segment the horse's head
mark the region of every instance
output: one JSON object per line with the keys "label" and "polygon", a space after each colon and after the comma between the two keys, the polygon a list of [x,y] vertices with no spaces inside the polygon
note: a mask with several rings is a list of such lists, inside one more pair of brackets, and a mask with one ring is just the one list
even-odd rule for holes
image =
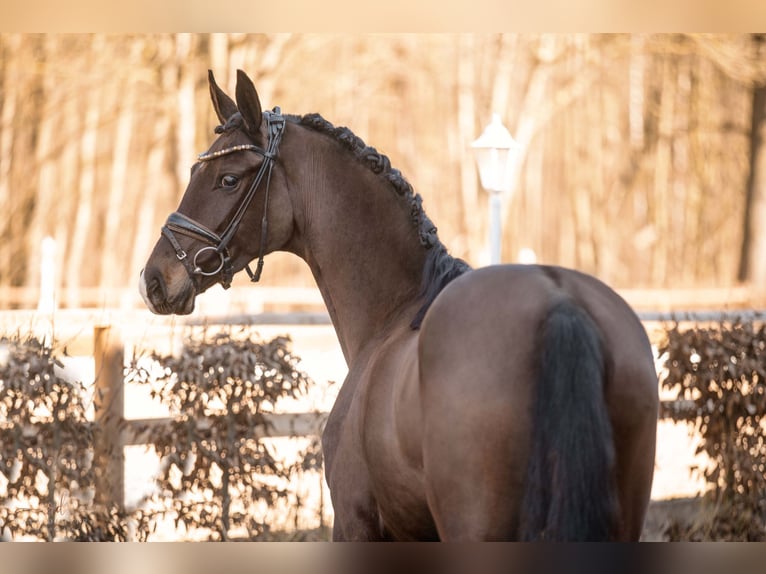
{"label": "horse's head", "polygon": [[[262,112],[259,99],[251,80],[240,69],[237,76],[236,103],[218,87],[211,71],[209,77],[211,100],[221,124],[215,131],[220,134],[208,152],[201,154],[191,171],[190,181],[177,211],[170,215],[141,275],[140,290],[147,305],[153,312],[163,314],[189,314],[194,308],[195,296],[218,282],[228,288],[234,273],[246,267],[252,279],[257,282],[265,253],[280,248],[291,234],[292,215],[284,184],[275,184],[275,180],[285,181],[276,174],[277,153],[286,122],[277,109],[272,112]],[[260,257],[257,271],[253,273],[247,264],[256,257]]]}

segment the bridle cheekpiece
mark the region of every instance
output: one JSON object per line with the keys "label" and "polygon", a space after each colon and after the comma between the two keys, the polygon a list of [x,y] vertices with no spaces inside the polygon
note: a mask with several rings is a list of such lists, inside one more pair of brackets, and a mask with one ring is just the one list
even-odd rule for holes
{"label": "bridle cheekpiece", "polygon": [[[183,264],[196,287],[196,278],[200,276],[213,276],[220,273],[222,286],[226,289],[230,287],[233,276],[233,268],[228,247],[236,233],[247,210],[255,196],[262,180],[266,178],[261,234],[260,251],[256,271],[252,271],[248,263],[245,268],[252,282],[259,281],[263,268],[265,248],[267,237],[267,211],[271,174],[285,126],[285,119],[278,106],[272,111],[263,112],[263,116],[267,122],[268,140],[266,150],[254,144],[241,144],[215,151],[202,153],[198,157],[198,161],[203,162],[210,161],[229,154],[244,151],[250,151],[261,155],[264,159],[254,179],[224,231],[219,235],[200,223],[179,212],[171,213],[162,229],[162,233],[172,245],[178,258]],[[191,259],[175,237],[177,233],[208,244],[197,250]],[[214,269],[204,270],[198,258],[204,253],[212,253],[218,255],[218,264]]]}

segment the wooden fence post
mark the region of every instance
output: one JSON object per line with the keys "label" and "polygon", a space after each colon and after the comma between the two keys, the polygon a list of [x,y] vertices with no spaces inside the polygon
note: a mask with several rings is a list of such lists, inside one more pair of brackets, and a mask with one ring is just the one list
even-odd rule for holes
{"label": "wooden fence post", "polygon": [[115,503],[120,510],[124,510],[124,456],[121,434],[124,418],[124,347],[119,331],[112,326],[94,326],[95,388],[94,400],[95,414],[94,442],[95,494],[95,503],[109,507]]}

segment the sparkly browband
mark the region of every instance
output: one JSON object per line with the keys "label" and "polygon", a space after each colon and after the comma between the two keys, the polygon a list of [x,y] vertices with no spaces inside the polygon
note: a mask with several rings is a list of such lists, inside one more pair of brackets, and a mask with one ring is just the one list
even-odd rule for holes
{"label": "sparkly browband", "polygon": [[243,144],[226,148],[213,152],[205,152],[198,155],[198,161],[207,161],[232,153],[240,151],[254,151],[262,155],[265,155],[265,150],[258,146],[250,144]]}

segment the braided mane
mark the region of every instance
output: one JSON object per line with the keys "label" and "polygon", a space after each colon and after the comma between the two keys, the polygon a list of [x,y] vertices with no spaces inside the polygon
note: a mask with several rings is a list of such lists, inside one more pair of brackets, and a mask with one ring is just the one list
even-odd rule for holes
{"label": "braided mane", "polygon": [[424,267],[420,295],[425,300],[410,324],[413,329],[418,329],[428,309],[437,296],[448,283],[471,268],[466,262],[451,256],[438,237],[436,228],[423,209],[421,196],[415,193],[412,187],[399,170],[392,168],[389,158],[372,147],[367,145],[347,127],[335,127],[317,113],[300,116],[287,116],[287,119],[333,138],[345,148],[352,152],[355,157],[375,173],[389,182],[398,197],[408,202],[412,224],[417,228],[421,246],[428,250]]}

